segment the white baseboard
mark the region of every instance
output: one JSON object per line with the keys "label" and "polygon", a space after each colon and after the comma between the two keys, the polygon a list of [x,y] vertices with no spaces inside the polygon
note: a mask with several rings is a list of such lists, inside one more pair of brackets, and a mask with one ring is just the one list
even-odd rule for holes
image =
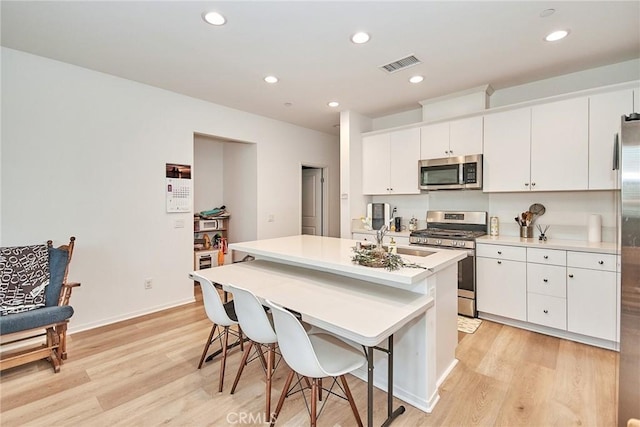
{"label": "white baseboard", "polygon": [[127,320],[150,314],[167,309],[192,303],[195,301],[195,297],[191,297],[183,300],[179,300],[168,304],[153,307],[143,310],[132,312],[90,323],[79,325],[73,325],[73,317],[68,330],[68,335],[89,330]]}

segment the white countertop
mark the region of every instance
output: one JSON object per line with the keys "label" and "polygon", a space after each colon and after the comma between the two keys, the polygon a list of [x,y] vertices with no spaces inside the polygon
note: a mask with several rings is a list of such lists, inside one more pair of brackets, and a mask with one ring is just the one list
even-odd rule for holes
{"label": "white countertop", "polygon": [[434,305],[433,297],[358,280],[334,274],[262,260],[230,264],[224,266],[192,272],[189,277],[196,280],[199,275],[224,286],[230,284],[247,289],[260,298],[269,300],[301,313],[304,320],[311,324],[332,332],[366,346],[376,345]]}
{"label": "white countertop", "polygon": [[407,267],[392,271],[381,268],[374,268],[362,266],[352,262],[353,250],[357,242],[356,240],[317,236],[303,235],[229,244],[229,248],[251,254],[255,257],[293,265],[302,266],[316,270],[326,271],[376,283],[398,285],[413,285],[466,257],[465,251],[439,250],[431,255],[423,257],[400,255],[405,261],[418,264],[424,268],[411,268]]}
{"label": "white countertop", "polygon": [[519,246],[539,248],[566,250],[585,252],[613,254],[617,254],[617,244],[610,242],[591,242],[575,240],[569,240],[549,239],[546,241],[541,241],[536,238],[527,239],[513,236],[492,236],[486,235],[476,239],[478,244],[495,244],[513,246]]}

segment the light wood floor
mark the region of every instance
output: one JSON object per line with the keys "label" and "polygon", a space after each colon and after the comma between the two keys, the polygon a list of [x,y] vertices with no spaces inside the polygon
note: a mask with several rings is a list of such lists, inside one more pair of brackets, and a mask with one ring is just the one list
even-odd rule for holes
{"label": "light wood floor", "polygon": [[[59,374],[54,374],[45,361],[3,371],[0,380],[0,422],[2,426],[150,426],[163,424],[181,426],[220,426],[260,421],[259,415],[264,408],[262,372],[258,362],[249,363],[234,395],[228,394],[240,359],[239,351],[235,349],[228,363],[224,393],[217,393],[218,364],[217,359],[199,370],[195,368],[211,326],[199,301],[193,304],[70,336],[69,357]],[[432,414],[426,414],[406,404],[407,410],[393,425],[410,426],[614,426],[616,422],[616,353],[605,350],[484,321],[474,335],[459,334],[458,358],[460,362],[440,389],[441,398]],[[331,398],[319,420],[321,426],[352,426],[355,422],[346,401]],[[286,401],[277,425],[287,426],[308,425],[308,415],[299,394]],[[361,414],[366,420],[366,384],[349,375],[349,381]],[[377,390],[375,424],[379,425],[384,420],[386,404],[385,394]],[[282,364],[276,373],[273,400],[277,402],[288,368]]]}

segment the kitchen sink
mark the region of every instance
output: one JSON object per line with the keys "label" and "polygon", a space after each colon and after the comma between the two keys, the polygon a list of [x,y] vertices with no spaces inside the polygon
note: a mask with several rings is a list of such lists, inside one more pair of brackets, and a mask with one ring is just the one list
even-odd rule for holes
{"label": "kitchen sink", "polygon": [[408,255],[412,256],[425,257],[433,254],[436,252],[425,250],[408,248],[398,247],[397,250],[397,254],[402,255]]}

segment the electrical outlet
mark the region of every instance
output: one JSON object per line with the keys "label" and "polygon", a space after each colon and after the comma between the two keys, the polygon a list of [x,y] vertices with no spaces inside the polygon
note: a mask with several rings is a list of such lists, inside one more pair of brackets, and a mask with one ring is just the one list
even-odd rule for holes
{"label": "electrical outlet", "polygon": [[144,285],[145,289],[151,289],[153,286],[152,278],[148,278],[144,280]]}

